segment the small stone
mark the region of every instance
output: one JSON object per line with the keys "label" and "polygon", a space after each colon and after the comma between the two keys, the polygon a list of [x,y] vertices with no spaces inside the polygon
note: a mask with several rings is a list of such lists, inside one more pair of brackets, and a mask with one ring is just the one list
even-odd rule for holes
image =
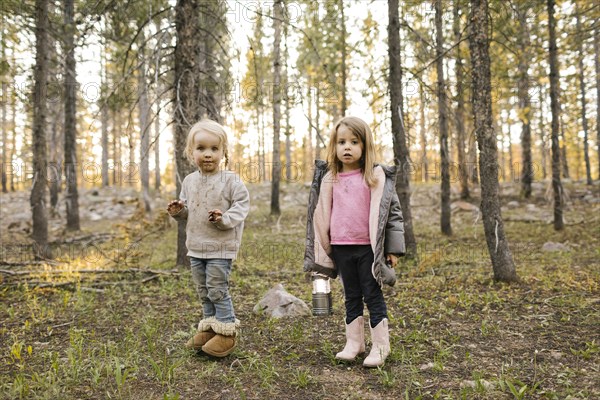
{"label": "small stone", "polygon": [[467,211],[475,212],[479,212],[479,208],[475,205],[467,202],[459,200],[452,203],[451,204],[451,208],[452,212]]}
{"label": "small stone", "polygon": [[460,387],[463,388],[469,387],[470,388],[476,388],[478,383],[486,390],[488,390],[493,389],[494,385],[494,384],[490,382],[483,379],[481,379],[477,381],[471,380],[465,380],[461,382]]}
{"label": "small stone", "polygon": [[562,359],[563,355],[563,353],[558,351],[553,350],[550,352],[550,356],[556,360],[558,360]]}
{"label": "small stone", "polygon": [[533,204],[529,203],[531,204],[527,204],[525,208],[526,208],[527,211],[537,211],[538,209],[538,207],[534,204]]}
{"label": "small stone", "polygon": [[434,363],[432,362],[430,362],[426,364],[422,364],[419,368],[424,371],[430,369],[434,367]]}
{"label": "small stone", "polygon": [[508,208],[511,209],[517,208],[521,205],[520,204],[518,201],[510,201],[507,205]]}
{"label": "small stone", "polygon": [[558,252],[562,251],[565,252],[569,252],[571,249],[566,245],[561,243],[553,242],[546,242],[542,247],[542,251],[547,252]]}

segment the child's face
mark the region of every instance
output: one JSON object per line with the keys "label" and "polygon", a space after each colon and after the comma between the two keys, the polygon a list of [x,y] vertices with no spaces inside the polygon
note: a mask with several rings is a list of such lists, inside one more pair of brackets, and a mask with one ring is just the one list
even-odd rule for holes
{"label": "child's face", "polygon": [[360,168],[360,162],[363,151],[363,144],[359,137],[352,133],[349,128],[344,125],[340,125],[337,131],[336,154],[338,159],[342,162],[342,172],[346,172],[358,169]]}
{"label": "child's face", "polygon": [[221,160],[223,156],[223,149],[219,137],[211,133],[203,131],[200,131],[194,135],[194,146],[193,157],[196,164],[203,173],[213,173],[218,171]]}

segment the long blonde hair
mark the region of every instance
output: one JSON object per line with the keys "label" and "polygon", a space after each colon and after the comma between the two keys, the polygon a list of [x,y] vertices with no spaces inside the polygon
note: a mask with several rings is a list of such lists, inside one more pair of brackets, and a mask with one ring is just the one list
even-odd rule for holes
{"label": "long blonde hair", "polygon": [[209,119],[202,119],[191,127],[187,137],[186,143],[185,154],[188,160],[193,164],[196,164],[193,157],[194,145],[194,136],[201,131],[211,133],[218,137],[223,150],[223,157],[225,161],[225,167],[227,167],[229,162],[228,155],[228,143],[227,134],[224,127],[217,122]]}
{"label": "long blonde hair", "polygon": [[342,170],[342,163],[337,156],[336,148],[338,129],[342,124],[346,127],[360,140],[363,146],[362,155],[360,161],[361,170],[366,184],[372,188],[377,182],[373,172],[375,164],[375,148],[372,133],[367,123],[358,117],[348,116],[342,118],[337,121],[331,133],[329,143],[327,149],[327,155],[328,167],[334,177]]}

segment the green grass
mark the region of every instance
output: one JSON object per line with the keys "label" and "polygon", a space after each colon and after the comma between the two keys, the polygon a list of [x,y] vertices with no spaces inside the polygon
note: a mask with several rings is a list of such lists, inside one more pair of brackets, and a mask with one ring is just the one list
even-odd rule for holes
{"label": "green grass", "polygon": [[[142,283],[140,274],[38,274],[36,282],[77,282],[69,287],[37,288],[31,285],[10,285],[8,276],[0,285],[0,399],[184,399],[188,398],[227,399],[432,399],[527,399],[600,398],[600,382],[589,377],[600,375],[599,298],[600,267],[597,241],[600,223],[589,216],[598,214],[592,205],[576,203],[566,214],[572,222],[587,217],[587,223],[576,223],[557,233],[546,223],[506,222],[507,235],[514,253],[521,282],[510,285],[494,283],[480,221],[474,225],[471,214],[453,215],[454,235],[450,238],[441,237],[435,212],[416,212],[415,229],[420,248],[419,260],[403,260],[398,269],[398,285],[385,289],[390,318],[392,351],[384,368],[364,370],[360,356],[355,363],[338,363],[334,356],[344,345],[343,298],[339,281],[333,282],[334,315],[330,317],[277,320],[253,314],[252,309],[268,289],[278,283],[304,301],[310,302],[310,284],[302,271],[306,188],[283,185],[283,192],[291,197],[279,219],[268,215],[268,186],[252,185],[253,209],[247,221],[242,252],[234,266],[231,289],[238,317],[243,323],[237,349],[227,358],[218,360],[190,352],[183,347],[200,317],[200,306],[186,269]],[[111,256],[92,263],[87,260],[71,260],[72,269],[96,267],[174,269],[175,226],[161,215],[146,220],[139,215],[113,229],[114,239],[102,244],[103,253]],[[540,249],[545,241],[567,242],[573,251],[564,253],[543,253]],[[120,283],[100,287],[90,290],[97,281]],[[538,207],[547,208],[537,196]]]}

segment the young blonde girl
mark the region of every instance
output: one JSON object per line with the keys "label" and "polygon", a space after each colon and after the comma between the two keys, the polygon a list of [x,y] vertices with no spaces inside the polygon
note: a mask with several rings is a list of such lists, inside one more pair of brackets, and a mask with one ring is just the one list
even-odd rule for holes
{"label": "young blonde girl", "polygon": [[334,278],[339,274],[344,288],[346,316],[345,320],[346,344],[343,350],[335,355],[338,360],[351,361],[358,355],[365,352],[364,320],[363,313],[365,303],[369,312],[372,349],[362,364],[366,367],[375,367],[383,365],[390,351],[387,309],[381,286],[385,284],[393,285],[395,281],[394,267],[398,257],[405,254],[403,219],[395,187],[395,168],[375,164],[375,150],[371,131],[364,121],[356,117],[344,117],[336,123],[331,135],[327,151],[327,162],[317,160],[308,204],[307,243],[304,265],[304,270]]}
{"label": "young blonde girl", "polygon": [[222,126],[214,121],[206,119],[194,124],[188,134],[186,146],[186,156],[198,169],[184,178],[179,199],[170,202],[167,207],[169,214],[177,220],[187,221],[186,228],[187,237],[186,241],[191,267],[192,277],[203,307],[203,316],[198,325],[198,332],[187,342],[187,347],[218,357],[223,357],[231,353],[235,347],[239,321],[235,317],[232,301],[229,291],[229,278],[233,261],[236,257],[241,241],[244,223],[249,209],[249,194],[244,184],[235,173],[220,169],[221,162],[224,158],[226,167],[228,159],[228,144],[226,132]]}

